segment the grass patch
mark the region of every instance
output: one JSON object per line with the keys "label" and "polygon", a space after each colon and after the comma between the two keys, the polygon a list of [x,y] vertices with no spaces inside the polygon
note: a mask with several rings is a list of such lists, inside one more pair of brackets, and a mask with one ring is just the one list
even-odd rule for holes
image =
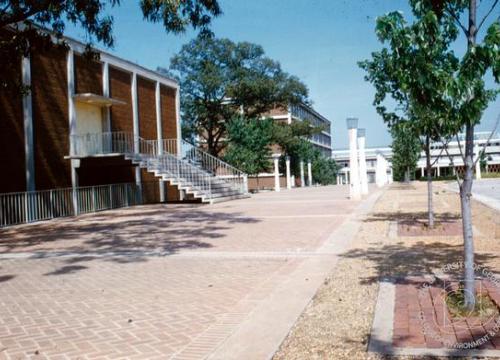
{"label": "grass patch", "polygon": [[464,307],[464,293],[463,286],[457,290],[451,292],[446,295],[446,303],[449,311],[452,318],[477,317],[482,319],[494,317],[498,316],[500,313],[498,308],[491,298],[485,294],[477,294],[475,306],[471,312]]}

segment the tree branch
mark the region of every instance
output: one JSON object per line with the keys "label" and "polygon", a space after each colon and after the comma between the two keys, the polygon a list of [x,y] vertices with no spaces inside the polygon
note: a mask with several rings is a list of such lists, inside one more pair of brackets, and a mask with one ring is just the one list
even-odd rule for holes
{"label": "tree branch", "polygon": [[468,29],[461,23],[459,18],[454,11],[453,12],[450,8],[446,7],[446,10],[449,14],[455,21],[460,27],[463,31],[466,36],[468,36]]}
{"label": "tree branch", "polygon": [[[447,155],[449,159],[451,164],[452,164],[452,168],[454,168],[453,158],[452,158],[447,149],[447,145],[445,148],[445,150]],[[459,176],[457,171],[455,169],[455,172],[457,184],[460,190],[461,185]]]}
{"label": "tree branch", "polygon": [[40,12],[47,10],[48,6],[49,5],[47,1],[39,1],[29,9],[22,9],[25,10],[16,14],[12,14],[9,16],[3,16],[0,20],[0,29],[8,25],[14,24],[18,22],[26,20],[30,17]]}
{"label": "tree branch", "polygon": [[477,34],[483,25],[486,20],[490,15],[496,6],[498,5],[499,1],[500,0],[495,0],[490,9],[487,13],[483,18],[479,24],[477,28],[476,33]]}
{"label": "tree branch", "polygon": [[478,153],[478,157],[477,158],[474,162],[474,166],[476,166],[477,163],[481,157],[482,153],[485,153],[486,148],[489,144],[493,136],[496,132],[496,130],[500,122],[500,113],[497,117],[495,125],[489,136],[489,137],[482,150]]}
{"label": "tree branch", "polygon": [[465,157],[462,150],[461,143],[459,139],[459,137],[457,133],[456,138],[459,150],[463,163],[465,164]]}

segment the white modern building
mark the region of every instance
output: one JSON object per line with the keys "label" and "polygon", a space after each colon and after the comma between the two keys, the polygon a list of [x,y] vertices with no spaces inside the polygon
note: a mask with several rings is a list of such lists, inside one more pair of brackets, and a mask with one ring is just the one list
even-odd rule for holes
{"label": "white modern building", "polygon": [[[465,134],[459,134],[458,140],[450,141],[447,145],[447,152],[445,151],[443,142],[436,142],[431,145],[431,156],[433,165],[432,169],[432,176],[447,176],[452,175],[456,172],[463,173],[464,165],[461,153],[464,153],[465,143]],[[474,157],[477,158],[479,152],[485,149],[486,172],[500,172],[500,133],[493,134],[488,144],[488,140],[492,132],[476,132],[474,138]],[[417,165],[417,170],[416,179],[426,175],[426,158],[423,151]]]}
{"label": "white modern building", "polygon": [[[460,134],[457,140],[450,141],[447,145],[448,155],[444,148],[444,142],[436,142],[431,145],[432,176],[436,177],[453,175],[457,172],[462,174],[464,167],[463,160],[461,155],[460,146],[463,154],[465,143],[465,134]],[[486,172],[500,172],[500,133],[495,133],[488,142],[491,132],[476,132],[474,138],[474,157],[476,158],[479,152],[485,149]],[[375,183],[376,179],[377,153],[381,153],[388,162],[389,167],[388,172],[392,172],[392,151],[391,147],[378,147],[376,148],[366,148],[366,154],[367,170],[369,183]],[[332,157],[340,167],[339,176],[341,184],[348,184],[350,171],[349,164],[349,149],[332,150]],[[418,161],[415,176],[416,180],[426,175],[426,157],[423,150]]]}
{"label": "white modern building", "polygon": [[[391,161],[392,157],[392,149],[389,147],[378,147],[374,148],[366,148],[365,152],[368,182],[369,183],[376,183],[377,154],[381,154],[388,164],[388,176],[392,175],[392,165]],[[350,176],[349,157],[349,149],[332,150],[332,157],[336,162],[339,167],[339,184],[348,184]]]}

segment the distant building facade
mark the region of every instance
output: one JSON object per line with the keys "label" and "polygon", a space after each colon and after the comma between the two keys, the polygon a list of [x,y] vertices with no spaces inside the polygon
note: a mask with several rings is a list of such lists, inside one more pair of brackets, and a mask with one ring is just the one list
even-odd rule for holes
{"label": "distant building facade", "polygon": [[[441,142],[435,142],[431,144],[432,177],[446,176],[450,176],[456,173],[463,173],[464,169],[464,165],[459,145],[462,147],[462,153],[464,152],[465,138],[465,134],[458,134],[459,141],[456,140],[448,142],[447,147],[448,154],[444,149],[444,144]],[[479,152],[485,149],[486,172],[500,172],[500,134],[495,133],[488,142],[491,132],[476,132],[474,138],[474,158],[476,159]],[[377,153],[381,153],[384,158],[389,162],[390,167],[392,167],[392,147],[379,147],[377,148],[366,148],[366,154],[368,178],[370,183],[375,182],[376,161]],[[350,171],[349,162],[349,149],[332,150],[332,157],[339,166],[339,178],[340,183],[345,184],[349,183],[349,175]],[[422,151],[418,160],[414,178],[418,179],[426,176],[426,159],[425,152]]]}
{"label": "distant building facade", "polygon": [[[377,154],[380,154],[387,160],[389,167],[388,171],[392,173],[392,149],[389,147],[376,147],[372,148],[366,148],[365,153],[366,158],[368,182],[371,183],[375,183],[376,179]],[[350,177],[350,160],[349,149],[332,150],[332,157],[337,164],[339,169],[338,182],[340,184],[348,184]]]}
{"label": "distant building facade", "polygon": [[324,117],[311,107],[304,104],[300,104],[296,105],[291,105],[286,108],[275,108],[267,115],[276,120],[285,122],[290,124],[294,121],[309,121],[314,126],[322,126],[324,130],[320,133],[315,135],[309,140],[325,157],[330,157],[332,152],[331,133],[331,121]]}

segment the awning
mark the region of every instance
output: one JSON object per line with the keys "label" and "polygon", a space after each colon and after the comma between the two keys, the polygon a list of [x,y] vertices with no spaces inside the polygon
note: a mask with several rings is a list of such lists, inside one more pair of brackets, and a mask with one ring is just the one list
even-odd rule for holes
{"label": "awning", "polygon": [[75,94],[73,97],[74,100],[78,102],[86,103],[99,106],[104,106],[108,107],[114,105],[122,105],[127,104],[123,101],[104,96],[91,93],[82,93],[80,94]]}

